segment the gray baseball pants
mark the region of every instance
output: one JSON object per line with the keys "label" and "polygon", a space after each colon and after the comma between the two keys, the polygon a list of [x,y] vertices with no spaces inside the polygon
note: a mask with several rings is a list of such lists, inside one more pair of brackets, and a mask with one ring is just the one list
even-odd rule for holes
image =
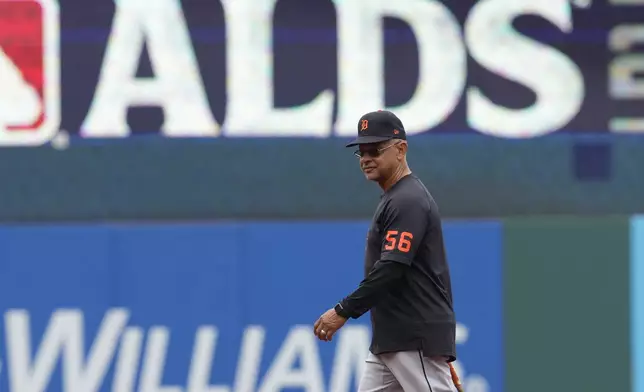
{"label": "gray baseball pants", "polygon": [[449,365],[444,358],[428,358],[421,355],[419,351],[403,351],[376,355],[369,353],[360,382],[358,392],[365,392],[457,392],[452,380]]}

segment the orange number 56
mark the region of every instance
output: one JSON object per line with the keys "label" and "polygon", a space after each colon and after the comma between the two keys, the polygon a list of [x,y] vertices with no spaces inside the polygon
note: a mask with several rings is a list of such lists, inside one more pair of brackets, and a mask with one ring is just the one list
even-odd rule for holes
{"label": "orange number 56", "polygon": [[409,252],[411,248],[411,239],[413,239],[413,235],[409,232],[402,232],[398,238],[399,231],[391,230],[386,233],[385,241],[386,239],[387,243],[384,248],[386,250],[393,250],[397,247],[399,251],[404,252]]}

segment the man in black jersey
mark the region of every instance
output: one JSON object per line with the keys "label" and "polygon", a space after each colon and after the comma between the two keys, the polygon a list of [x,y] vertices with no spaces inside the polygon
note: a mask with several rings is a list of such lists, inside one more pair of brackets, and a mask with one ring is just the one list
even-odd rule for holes
{"label": "man in black jersey", "polygon": [[361,168],[367,179],[378,183],[383,191],[368,232],[365,260],[365,277],[356,290],[322,315],[315,323],[314,333],[320,340],[329,341],[349,318],[358,318],[370,310],[372,329],[372,339],[364,373],[361,378],[359,391],[413,391],[451,392],[461,388],[451,362],[456,359],[455,344],[455,324],[450,275],[444,247],[441,220],[436,203],[422,182],[411,172],[406,161],[407,143],[405,130],[399,118],[389,111],[375,111],[363,115],[358,122],[358,137],[346,147],[359,146],[355,153],[359,158]]}

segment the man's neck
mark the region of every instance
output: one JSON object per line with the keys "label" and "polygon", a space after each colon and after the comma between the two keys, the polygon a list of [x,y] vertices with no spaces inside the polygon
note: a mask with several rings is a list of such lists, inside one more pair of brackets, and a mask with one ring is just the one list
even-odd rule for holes
{"label": "man's neck", "polygon": [[399,181],[404,177],[412,173],[408,166],[402,166],[394,172],[388,179],[378,185],[386,192],[388,190]]}

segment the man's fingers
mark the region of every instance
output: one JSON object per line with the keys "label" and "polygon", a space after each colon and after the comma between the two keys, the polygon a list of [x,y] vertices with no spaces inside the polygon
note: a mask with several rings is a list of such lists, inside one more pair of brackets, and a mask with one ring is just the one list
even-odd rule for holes
{"label": "man's fingers", "polygon": [[316,336],[321,337],[321,335],[323,335],[321,331],[324,330],[324,325],[320,320],[315,324],[317,324],[315,328],[315,334]]}
{"label": "man's fingers", "polygon": [[332,339],[335,334],[338,330],[337,328],[333,327],[329,329],[327,332],[327,341],[332,341]]}
{"label": "man's fingers", "polygon": [[328,337],[332,332],[331,328],[330,328],[322,322],[320,322],[317,326],[315,330],[315,334],[320,340],[324,341],[328,341]]}
{"label": "man's fingers", "polygon": [[329,341],[329,337],[333,332],[333,328],[326,324],[325,323],[323,329],[322,327],[320,332],[321,336],[321,339],[324,341]]}
{"label": "man's fingers", "polygon": [[316,321],[314,330],[316,335],[320,335],[321,331],[321,330],[325,329],[324,326],[324,322],[323,324],[322,318],[321,318]]}

